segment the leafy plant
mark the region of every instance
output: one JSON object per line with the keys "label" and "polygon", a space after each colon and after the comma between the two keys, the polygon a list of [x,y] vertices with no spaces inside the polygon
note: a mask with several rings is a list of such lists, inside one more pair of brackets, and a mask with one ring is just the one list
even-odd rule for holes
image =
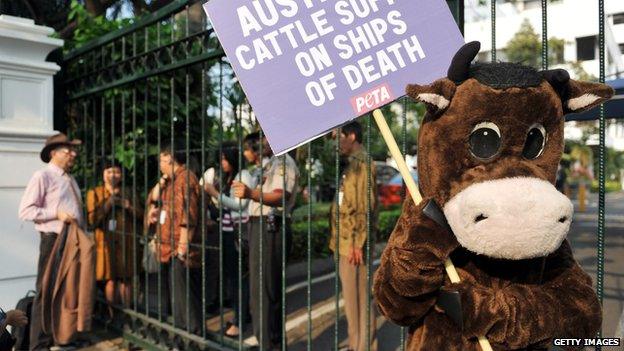
{"label": "leafy plant", "polygon": [[[519,29],[513,37],[507,44],[504,51],[508,61],[520,63],[539,69],[541,68],[542,60],[541,52],[542,48],[542,42],[540,37],[536,32],[527,18],[522,23]],[[563,56],[563,52],[565,41],[555,37],[548,39],[548,62],[551,64],[557,64],[564,63]]]}
{"label": "leafy plant", "polygon": [[[331,253],[329,247],[330,229],[330,225],[327,214],[329,210],[330,203],[322,203],[313,205],[312,216],[310,220],[311,243],[310,250],[313,258],[319,258],[328,257]],[[290,259],[295,262],[304,260],[307,256],[308,225],[307,208],[298,208],[293,214],[292,232],[293,238],[293,245]],[[376,242],[385,242],[390,235],[401,213],[400,207],[396,207],[380,211],[377,224],[378,230],[375,238]]]}
{"label": "leafy plant", "polygon": [[67,18],[68,22],[76,23],[72,38],[66,41],[63,50],[67,52],[88,42],[93,39],[100,37],[110,32],[117,30],[130,23],[132,20],[127,18],[125,19],[117,19],[111,20],[107,19],[105,15],[94,16],[89,13],[83,5],[76,0],[72,0]]}

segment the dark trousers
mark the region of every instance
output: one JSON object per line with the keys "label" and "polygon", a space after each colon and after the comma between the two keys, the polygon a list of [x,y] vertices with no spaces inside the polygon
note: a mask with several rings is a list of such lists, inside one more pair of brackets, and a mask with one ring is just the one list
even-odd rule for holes
{"label": "dark trousers", "polygon": [[[52,250],[58,236],[56,233],[40,233],[40,253],[38,263],[36,285],[36,295],[32,307],[30,326],[30,350],[48,350],[53,343],[52,336],[43,332],[42,327],[43,318],[42,314],[41,305],[42,303],[41,298],[42,288],[41,290],[42,279],[46,266],[52,254]],[[50,284],[49,289],[53,289],[53,284]]]}
{"label": "dark trousers", "polygon": [[[251,309],[254,335],[265,350],[277,350],[281,348],[282,334],[282,282],[281,278],[282,266],[282,240],[281,219],[276,217],[274,230],[270,231],[267,224],[268,217],[263,217],[263,226],[260,225],[260,217],[250,217],[249,249],[250,265],[250,281]],[[286,225],[286,254],[288,254],[291,240],[290,226]],[[260,252],[260,245],[262,241],[262,252]],[[260,268],[262,272],[262,281],[260,277]]]}
{"label": "dark trousers", "polygon": [[[237,245],[238,234],[234,232],[227,233],[223,232],[223,271],[225,283],[227,290],[227,295],[231,301],[234,312],[234,320],[231,322],[238,327],[240,320],[243,326],[250,320],[249,309],[249,281],[248,258],[248,243],[241,245]],[[239,284],[239,250],[243,250],[241,254],[242,258],[240,275],[242,280]],[[239,288],[241,292],[241,303],[239,306]]]}
{"label": "dark trousers", "polygon": [[161,311],[163,315],[172,315],[175,328],[183,329],[195,334],[200,334],[203,326],[202,318],[201,295],[201,269],[189,268],[187,278],[187,268],[178,258],[172,258],[173,262],[162,264],[161,269],[161,286],[162,292]]}
{"label": "dark trousers", "polygon": [[205,273],[206,279],[204,283],[205,285],[206,297],[206,306],[204,306],[208,314],[219,313],[220,299],[220,275],[219,240],[218,232],[208,232],[206,235],[206,248],[204,252],[205,268]]}

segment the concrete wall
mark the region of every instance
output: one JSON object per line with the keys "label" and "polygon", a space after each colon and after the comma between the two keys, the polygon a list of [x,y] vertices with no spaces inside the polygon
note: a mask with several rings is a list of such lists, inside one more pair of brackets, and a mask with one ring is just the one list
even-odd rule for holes
{"label": "concrete wall", "polygon": [[57,65],[44,60],[52,50],[63,45],[63,40],[48,38],[54,31],[50,28],[35,25],[32,20],[0,15],[0,167],[1,171],[0,176],[0,307],[6,310],[13,308],[19,299],[35,286],[35,278],[38,255],[39,235],[35,231],[32,223],[22,223],[17,217],[17,211],[24,188],[33,172],[44,165],[39,158],[39,153],[47,137],[53,134],[53,75],[61,68]]}

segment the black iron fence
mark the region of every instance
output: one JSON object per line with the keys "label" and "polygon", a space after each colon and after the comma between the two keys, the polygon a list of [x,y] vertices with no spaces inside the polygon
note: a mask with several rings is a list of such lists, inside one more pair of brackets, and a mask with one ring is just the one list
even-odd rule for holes
{"label": "black iron fence", "polygon": [[[252,110],[240,88],[198,1],[178,0],[123,29],[97,39],[67,54],[64,59],[62,88],[66,97],[66,113],[72,135],[85,141],[80,157],[78,177],[85,195],[102,184],[103,170],[111,161],[121,167],[121,197],[130,202],[136,210],[133,215],[121,206],[112,206],[112,217],[123,223],[99,227],[102,238],[122,238],[111,240],[114,261],[121,260],[126,273],[121,280],[129,285],[129,298],[110,305],[121,320],[110,324],[121,330],[129,343],[148,349],[246,349],[253,343],[250,328],[241,317],[237,323],[241,331],[237,337],[225,337],[232,314],[232,305],[241,307],[246,298],[241,287],[246,278],[248,262],[244,248],[246,224],[236,221],[232,232],[224,231],[224,207],[211,202],[211,195],[199,190],[197,228],[190,249],[199,252],[199,268],[175,270],[172,263],[159,264],[156,271],[144,269],[143,258],[151,240],[161,245],[161,229],[149,229],[149,208],[163,206],[162,194],[155,200],[147,200],[161,178],[159,158],[166,145],[173,145],[172,154],[183,154],[190,173],[184,173],[189,185],[192,177],[209,182],[206,170],[212,167],[217,188],[226,187],[221,159],[225,148],[236,149],[236,169],[245,169],[244,137],[258,128]],[[341,166],[338,145],[322,138],[290,152],[299,170],[295,211],[289,213],[283,196],[281,211],[280,283],[282,348],[296,346],[309,350],[338,349],[346,331],[338,277],[340,255],[330,256],[328,242],[330,224],[328,220],[329,203],[339,199],[332,194],[339,187]],[[368,295],[367,313],[371,308],[370,285],[380,247],[388,236],[400,211],[397,205],[382,208],[375,220],[371,210],[367,217],[366,251]],[[405,154],[415,142],[414,128],[424,109],[402,98],[385,110],[397,122],[392,125]],[[364,129],[364,142],[370,165],[377,165],[373,160],[387,156],[383,144],[368,116],[361,118]],[[598,245],[598,292],[602,298],[604,259],[604,172],[601,166],[600,177]],[[201,315],[202,327],[194,331],[188,323],[180,324],[173,316],[182,300],[188,301],[197,293],[200,311],[192,311],[188,303],[184,304],[186,321],[193,312]],[[186,288],[181,297],[171,292],[168,300],[164,296],[174,272],[182,273]],[[601,80],[604,80],[604,58],[603,1],[600,0],[600,49]],[[396,337],[395,348],[405,349],[405,329],[384,324]],[[451,0],[449,6],[463,29],[463,0]],[[600,164],[604,166],[604,118],[600,116]],[[225,287],[230,274],[237,274],[238,288],[234,294]],[[547,0],[542,0],[543,18],[542,38],[547,39]],[[496,42],[496,3],[492,1],[492,42]],[[226,246],[230,244],[228,235],[238,245],[233,262]],[[183,213],[189,213],[191,188],[187,185]],[[198,292],[188,289],[196,271],[199,277]],[[548,65],[547,45],[542,45],[543,67]],[[260,268],[267,249],[260,244],[259,249]],[[378,186],[369,173],[368,186],[370,192]],[[107,304],[96,314],[104,318],[108,315]],[[330,319],[318,315],[318,310],[329,310]],[[376,166],[378,178],[385,176],[383,166]],[[294,249],[287,255],[286,244],[291,238]],[[321,345],[314,339],[329,335]],[[265,176],[259,167],[260,178]],[[493,49],[492,60],[497,58]]]}

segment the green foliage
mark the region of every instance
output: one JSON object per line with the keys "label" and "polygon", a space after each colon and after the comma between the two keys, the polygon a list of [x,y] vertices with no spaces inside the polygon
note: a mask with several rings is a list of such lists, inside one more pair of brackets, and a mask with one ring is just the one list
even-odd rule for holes
{"label": "green foliage", "polygon": [[[327,257],[332,253],[329,249],[330,227],[328,217],[330,203],[321,203],[313,205],[310,223],[311,241],[311,249],[312,257],[317,258]],[[307,204],[296,209],[293,213],[293,221],[292,225],[293,237],[293,248],[291,256],[291,260],[295,262],[304,260],[307,256],[308,224]],[[376,238],[376,242],[385,242],[389,237],[401,213],[401,208],[396,206],[380,211],[378,219],[378,232]]]}
{"label": "green foliage", "polygon": [[[96,176],[103,156],[108,159],[114,158],[125,170],[127,179],[136,183],[139,194],[144,194],[158,177],[158,169],[156,159],[160,146],[169,143],[173,137],[184,145],[188,143],[191,160],[189,166],[198,173],[203,172],[200,166],[214,163],[215,151],[218,147],[219,121],[219,92],[228,98],[237,87],[221,87],[213,68],[220,61],[214,60],[134,82],[129,85],[113,88],[67,106],[67,116],[71,131],[86,142],[75,173]],[[123,69],[120,62],[132,55],[153,51],[164,57],[189,57],[200,54],[205,50],[200,41],[194,41],[173,47],[166,47],[172,42],[186,36],[186,16],[173,15],[167,20],[148,26],[137,35],[128,35],[93,50],[68,63],[64,71],[66,77],[82,77],[87,72],[92,75],[103,75],[95,80],[102,85],[114,70],[117,79],[141,73],[150,68],[141,65],[133,66],[132,70]],[[106,34],[131,24],[133,19],[110,20],[104,16],[92,17],[80,3],[74,0],[67,21],[77,23],[73,39],[66,41],[65,49],[66,53]],[[235,139],[236,129],[230,126],[223,129],[223,140]],[[85,177],[88,187],[99,181]],[[230,69],[223,69],[225,80]],[[208,38],[208,46],[217,38]]]}
{"label": "green foliage", "polygon": [[517,33],[514,36],[508,43],[505,50],[508,61],[520,63],[538,68],[540,59],[541,43],[539,37],[530,23],[526,18]]}
{"label": "green foliage", "polygon": [[598,79],[597,77],[593,75],[588,73],[583,67],[581,63],[581,62],[576,61],[578,62],[570,62],[569,64],[573,75],[576,79],[584,81],[597,81]]}
{"label": "green foliage", "polygon": [[70,11],[67,18],[68,23],[76,21],[76,27],[73,33],[73,37],[71,40],[67,40],[63,49],[67,52],[103,35],[121,28],[127,24],[131,23],[131,19],[126,19],[108,20],[105,15],[94,17],[88,13],[84,6],[76,0],[71,1]]}
{"label": "green foliage", "polygon": [[[605,189],[606,193],[613,192],[617,192],[622,191],[622,186],[620,181],[611,180],[607,180],[606,182],[605,180]],[[599,185],[598,180],[593,180],[591,186],[591,191],[595,193],[599,193]]]}
{"label": "green foliage", "polygon": [[[612,188],[622,189],[617,187],[617,184],[623,180],[620,177],[620,170],[624,169],[624,152],[618,151],[612,148],[606,148],[605,172],[605,176],[607,184],[612,183]],[[596,155],[593,160],[594,164],[593,164],[596,180],[598,177],[599,163],[598,150],[596,146],[595,155]]]}
{"label": "green foliage", "polygon": [[548,40],[549,64],[561,64],[565,62],[564,57],[564,52],[565,40],[563,39],[553,37]]}
{"label": "green foliage", "polygon": [[[520,63],[540,69],[542,62],[541,52],[542,48],[541,38],[536,32],[527,18],[522,23],[519,30],[509,42],[504,50],[508,61]],[[559,64],[564,62],[563,57],[563,52],[565,40],[557,38],[550,38],[548,41],[548,62],[551,64]]]}
{"label": "green foliage", "polygon": [[[405,115],[407,126],[405,137],[406,150],[409,152],[411,148],[417,144],[420,122],[425,114],[425,107],[423,103],[418,103],[410,98],[405,97],[405,101],[399,99],[396,103],[401,105],[401,109],[405,106],[407,111]],[[403,115],[396,112],[390,104],[381,109],[389,126],[400,148],[404,142],[403,129]],[[370,154],[373,159],[384,161],[389,157],[389,152],[386,143],[374,122],[372,120],[371,149]],[[366,123],[365,118],[361,118],[361,123]]]}
{"label": "green foliage", "polygon": [[[326,219],[329,212],[331,206],[331,202],[323,202],[321,203],[316,203],[312,204],[312,208],[311,212],[312,216],[312,220],[317,220],[325,218]],[[292,216],[293,222],[307,221],[308,215],[308,204],[304,204],[294,209]]]}
{"label": "green foliage", "polygon": [[[580,173],[568,171],[569,176],[569,182],[573,184],[583,180],[584,181],[589,180],[589,174],[582,171],[585,169],[593,168],[592,189],[597,189],[597,183],[599,168],[599,159],[598,154],[599,150],[597,145],[591,146],[585,145],[590,134],[598,133],[598,128],[592,125],[587,127],[586,134],[581,142],[573,141],[566,141],[566,148],[570,149],[569,157],[571,164],[578,163],[581,169]],[[620,190],[619,184],[624,181],[621,177],[620,170],[624,169],[624,152],[607,147],[606,149],[605,170],[606,187],[611,191]]]}
{"label": "green foliage", "polygon": [[[315,220],[310,223],[311,231],[311,252],[313,258],[319,258],[328,257],[331,253],[328,246],[330,234],[329,229],[329,223],[327,219],[323,220]],[[299,221],[292,224],[293,240],[293,244],[290,259],[295,262],[304,260],[307,256],[308,225],[307,221]]]}
{"label": "green foliage", "polygon": [[378,225],[378,232],[377,241],[382,242],[387,241],[395,226],[402,212],[401,207],[397,207],[395,208],[386,210],[379,212]]}

